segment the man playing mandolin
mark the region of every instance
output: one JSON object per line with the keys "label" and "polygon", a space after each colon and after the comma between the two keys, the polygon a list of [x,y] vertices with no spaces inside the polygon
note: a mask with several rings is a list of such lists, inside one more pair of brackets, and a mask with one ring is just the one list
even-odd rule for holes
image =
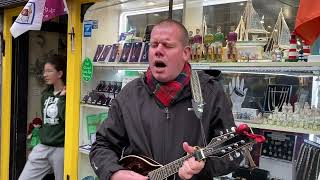
{"label": "man playing mandolin", "polygon": [[[241,158],[221,158],[205,157],[206,160],[197,160],[193,155],[196,146],[204,147],[206,142],[217,136],[234,126],[231,104],[218,80],[202,72],[198,72],[203,100],[203,111],[202,118],[198,118],[192,108],[192,93],[190,81],[191,75],[191,67],[188,61],[190,57],[190,50],[188,32],[182,24],[173,20],[163,20],[154,26],[151,34],[149,54],[149,67],[144,76],[128,83],[113,101],[109,111],[109,117],[100,127],[96,134],[96,142],[93,143],[90,155],[91,164],[98,177],[103,180],[144,180],[149,179],[154,180],[163,179],[170,175],[169,179],[184,179],[201,180],[212,179],[212,177],[227,174],[239,166]],[[157,163],[164,165],[170,163],[163,172],[158,169]],[[190,154],[181,163],[176,160],[186,155]],[[133,171],[134,167],[140,171]],[[144,161],[145,164],[138,164]],[[128,160],[133,162],[128,164]]]}

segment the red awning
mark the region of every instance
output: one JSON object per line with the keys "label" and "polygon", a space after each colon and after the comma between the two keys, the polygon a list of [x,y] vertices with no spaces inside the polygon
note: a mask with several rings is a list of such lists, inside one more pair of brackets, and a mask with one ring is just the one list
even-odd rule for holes
{"label": "red awning", "polygon": [[320,0],[300,0],[300,2],[298,12],[296,17],[295,32],[298,36],[302,38],[306,43],[311,44],[316,40],[320,33]]}

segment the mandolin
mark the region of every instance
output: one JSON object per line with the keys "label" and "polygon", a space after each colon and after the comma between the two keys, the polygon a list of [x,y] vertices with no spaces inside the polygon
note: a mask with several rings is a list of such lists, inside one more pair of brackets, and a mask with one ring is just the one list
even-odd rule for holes
{"label": "mandolin", "polygon": [[178,172],[180,167],[182,167],[184,161],[194,156],[196,160],[200,161],[205,159],[209,157],[212,158],[227,158],[232,161],[235,158],[239,158],[243,154],[245,150],[251,150],[253,145],[258,142],[264,142],[265,138],[262,136],[253,134],[247,125],[241,125],[237,128],[232,128],[224,133],[220,132],[221,135],[213,138],[207,146],[203,148],[197,148],[193,154],[189,154],[178,159],[166,165],[162,165],[158,163],[152,159],[144,156],[131,155],[125,156],[119,160],[119,163],[126,168],[142,175],[147,176],[151,180],[162,180],[167,178],[173,175]]}

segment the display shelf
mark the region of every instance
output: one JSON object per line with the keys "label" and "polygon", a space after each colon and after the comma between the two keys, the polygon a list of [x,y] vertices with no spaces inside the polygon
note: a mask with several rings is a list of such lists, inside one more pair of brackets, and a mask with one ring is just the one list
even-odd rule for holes
{"label": "display shelf", "polygon": [[80,153],[84,154],[89,155],[90,151],[91,150],[85,149],[80,147],[79,150]]}
{"label": "display shelf", "polygon": [[89,145],[84,145],[79,147],[79,152],[83,153],[84,154],[89,155],[91,147],[91,145],[87,144]]}
{"label": "display shelf", "polygon": [[265,124],[252,123],[241,121],[235,121],[236,125],[238,125],[244,123],[248,125],[249,127],[253,128],[264,129],[278,131],[289,132],[298,133],[307,134],[311,134],[320,135],[320,131],[318,130],[305,129],[301,128],[285,127],[273,125]]}
{"label": "display shelf", "polygon": [[81,107],[93,108],[98,109],[107,110],[108,112],[109,108],[110,107],[102,106],[88,104],[80,104]]}
{"label": "display shelf", "polygon": [[[320,71],[320,62],[240,62],[236,63],[191,63],[193,69],[206,70],[212,69],[216,69],[224,71],[228,71],[253,72],[289,72],[312,73],[315,71]],[[127,63],[100,63],[95,62],[92,64],[96,67],[101,67],[113,69],[118,70],[146,70],[149,64]]]}

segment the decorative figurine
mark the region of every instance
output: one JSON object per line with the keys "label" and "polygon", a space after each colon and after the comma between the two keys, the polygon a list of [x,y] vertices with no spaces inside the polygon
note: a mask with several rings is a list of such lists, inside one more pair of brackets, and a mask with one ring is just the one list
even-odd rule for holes
{"label": "decorative figurine", "polygon": [[237,33],[233,31],[234,29],[232,26],[231,30],[232,31],[228,33],[227,38],[227,42],[228,52],[227,56],[228,60],[233,60],[231,61],[236,62],[237,59],[236,54],[237,54],[236,51],[235,43],[237,42]]}
{"label": "decorative figurine", "polygon": [[282,53],[281,48],[280,50],[279,45],[275,44],[274,43],[273,49],[274,49],[272,53],[272,58],[274,62],[281,62],[283,56]]}
{"label": "decorative figurine", "polygon": [[290,43],[290,47],[289,49],[288,60],[286,61],[291,62],[296,62],[297,60],[296,61],[297,57],[297,44],[296,35],[292,33],[291,36]]}
{"label": "decorative figurine", "polygon": [[194,45],[192,44],[194,44],[193,39],[193,31],[189,31],[188,33],[189,39],[189,44],[191,48],[191,55],[190,59],[193,60],[195,55],[195,51],[196,53]]}
{"label": "decorative figurine", "polygon": [[192,51],[194,52],[193,55],[195,57],[191,58],[193,59],[197,62],[199,62],[200,58],[201,60],[202,52],[202,36],[200,34],[200,29],[196,29],[196,34],[193,38],[193,42]]}
{"label": "decorative figurine", "polygon": [[222,59],[222,49],[223,43],[225,40],[224,35],[221,31],[221,27],[219,26],[218,25],[217,32],[214,36],[214,42],[215,40],[214,45],[215,49],[214,50],[215,56],[215,60],[217,61],[221,61]]}
{"label": "decorative figurine", "polygon": [[193,31],[189,31],[188,33],[189,39],[189,45],[192,45],[193,43]]}
{"label": "decorative figurine", "polygon": [[205,53],[205,57],[208,61],[209,62],[213,62],[214,58],[214,49],[212,45],[214,41],[214,37],[213,34],[208,34],[204,36],[204,41]]}

